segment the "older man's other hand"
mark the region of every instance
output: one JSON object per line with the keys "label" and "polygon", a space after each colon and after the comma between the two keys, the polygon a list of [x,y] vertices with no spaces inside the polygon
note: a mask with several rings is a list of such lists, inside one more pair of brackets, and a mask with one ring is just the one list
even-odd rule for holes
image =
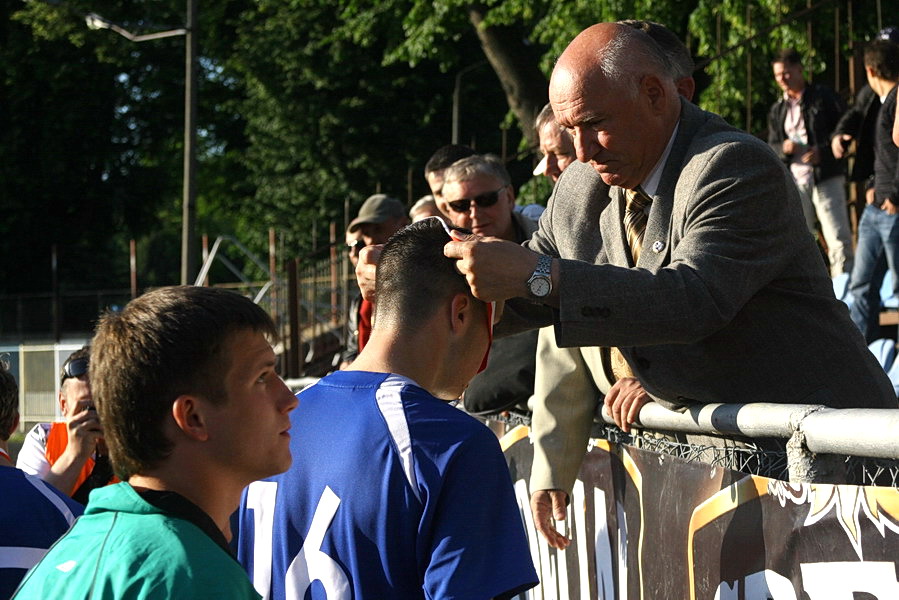
{"label": "older man's other hand", "polygon": [[566,492],[556,489],[538,490],[531,495],[530,506],[537,530],[546,540],[551,547],[558,549],[564,549],[569,546],[570,540],[556,531],[553,521],[563,521],[566,517],[568,496]]}

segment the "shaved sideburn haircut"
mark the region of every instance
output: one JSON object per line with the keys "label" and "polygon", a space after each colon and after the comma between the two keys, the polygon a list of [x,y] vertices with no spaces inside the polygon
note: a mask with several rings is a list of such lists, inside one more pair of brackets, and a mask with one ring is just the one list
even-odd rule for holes
{"label": "shaved sideburn haircut", "polygon": [[[376,283],[375,321],[374,329],[388,328],[393,329],[418,327],[427,321],[437,309],[455,295],[461,293],[472,296],[465,277],[455,270],[455,260],[445,257],[442,250],[450,239],[443,227],[436,218],[420,220],[400,230],[391,237],[384,247],[378,263]],[[464,229],[450,226],[450,229],[470,233]]]}

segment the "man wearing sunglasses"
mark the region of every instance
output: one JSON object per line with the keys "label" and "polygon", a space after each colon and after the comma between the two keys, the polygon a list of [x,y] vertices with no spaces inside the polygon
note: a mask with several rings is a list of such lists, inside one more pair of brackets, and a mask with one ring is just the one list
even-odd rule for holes
{"label": "man wearing sunglasses", "polygon": [[[492,155],[473,155],[457,161],[443,171],[442,195],[437,199],[438,205],[456,227],[468,229],[479,235],[492,236],[519,244],[529,239],[537,228],[537,222],[515,211],[515,197],[508,172],[500,160]],[[533,394],[536,363],[537,330],[511,335],[494,341],[489,362],[485,371],[474,378],[466,391],[463,401],[466,410],[473,414],[486,415],[514,409],[520,412],[528,412],[528,401]]]}
{"label": "man wearing sunglasses", "polygon": [[55,423],[39,423],[27,435],[17,460],[17,467],[28,473],[39,477],[82,504],[86,504],[90,491],[116,481],[111,468],[103,439],[103,429],[94,406],[89,378],[90,346],[85,346],[72,354],[64,363],[61,374],[58,398],[59,407],[63,420]]}

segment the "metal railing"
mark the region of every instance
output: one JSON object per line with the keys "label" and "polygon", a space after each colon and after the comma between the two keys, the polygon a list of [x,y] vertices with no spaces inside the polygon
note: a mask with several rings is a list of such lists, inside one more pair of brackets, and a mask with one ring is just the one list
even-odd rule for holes
{"label": "metal railing", "polygon": [[[616,427],[600,398],[591,437],[673,456],[689,462],[701,462],[745,473],[793,482],[838,483],[899,487],[899,409],[836,409],[818,405],[760,403],[740,404],[710,404],[691,407],[683,412],[671,411],[655,403],[649,403],[642,407],[629,434]],[[487,420],[501,421],[508,426],[530,425],[530,416],[513,412],[486,416]]]}

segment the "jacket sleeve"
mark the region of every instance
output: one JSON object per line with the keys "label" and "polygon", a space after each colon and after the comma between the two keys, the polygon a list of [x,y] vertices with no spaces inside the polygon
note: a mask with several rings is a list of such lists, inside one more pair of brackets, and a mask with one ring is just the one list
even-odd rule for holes
{"label": "jacket sleeve", "polygon": [[703,339],[731,323],[735,315],[795,257],[795,241],[783,232],[797,230],[801,218],[797,193],[788,174],[763,144],[729,141],[692,156],[681,173],[673,201],[670,229],[671,244],[666,264],[654,272],[643,268],[630,269],[609,264],[595,265],[562,259],[559,292],[560,305],[556,336],[560,346],[642,346],[662,344],[689,344]]}
{"label": "jacket sleeve", "polygon": [[859,138],[860,129],[864,121],[865,115],[870,98],[870,94],[865,91],[871,89],[863,87],[856,96],[855,102],[842,115],[838,121],[831,135],[831,139],[837,135],[847,134],[851,136],[855,139]]}
{"label": "jacket sleeve", "polygon": [[778,101],[770,108],[768,116],[768,144],[779,158],[783,161],[788,160],[783,151],[783,143],[785,136],[783,126],[783,120],[781,108],[782,102]]}

